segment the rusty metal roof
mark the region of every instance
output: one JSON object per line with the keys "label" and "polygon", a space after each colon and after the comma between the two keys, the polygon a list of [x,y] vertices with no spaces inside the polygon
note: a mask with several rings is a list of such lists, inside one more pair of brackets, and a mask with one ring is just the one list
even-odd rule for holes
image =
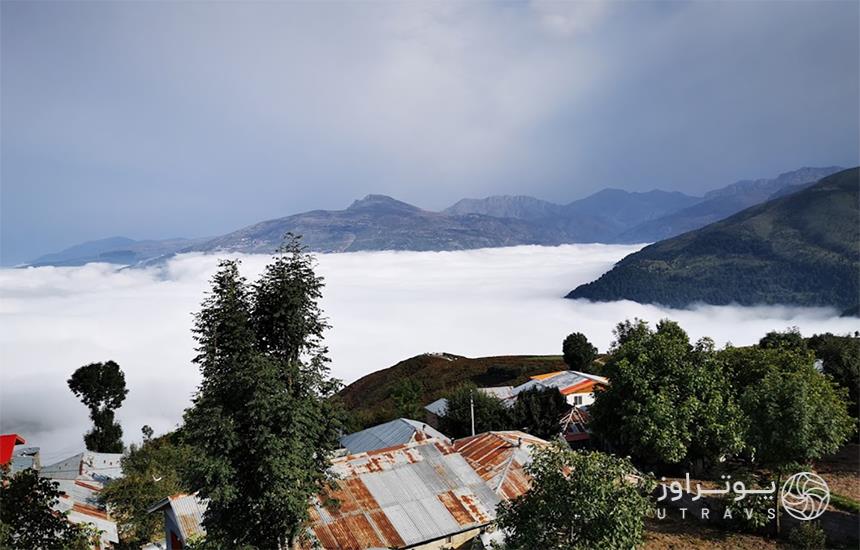
{"label": "rusty metal roof", "polygon": [[362,549],[373,548],[407,547],[485,525],[495,519],[495,511],[500,499],[462,455],[446,440],[428,439],[377,451],[352,455],[333,460],[330,470],[340,478],[337,488],[318,496],[311,509],[311,531],[322,548]]}
{"label": "rusty metal roof", "polygon": [[530,479],[524,468],[531,462],[531,455],[535,447],[547,446],[548,442],[528,434],[517,431],[504,431],[500,432],[489,432],[461,439],[454,442],[454,449],[465,458],[471,466],[487,483],[493,491],[503,499],[513,499],[529,489]]}
{"label": "rusty metal roof", "polygon": [[341,446],[347,449],[348,454],[353,454],[377,450],[404,444],[416,440],[430,438],[448,439],[445,435],[426,424],[417,421],[404,418],[400,418],[381,424],[341,437],[340,442]]}

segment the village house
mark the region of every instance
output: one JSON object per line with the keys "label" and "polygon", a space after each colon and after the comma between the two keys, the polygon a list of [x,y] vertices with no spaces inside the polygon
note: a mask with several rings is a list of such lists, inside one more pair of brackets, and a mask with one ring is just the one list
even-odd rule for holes
{"label": "village house", "polygon": [[40,468],[40,476],[51,480],[57,483],[62,494],[56,507],[59,512],[66,513],[69,521],[75,524],[89,523],[100,531],[101,548],[108,548],[119,542],[117,526],[99,499],[99,494],[106,484],[122,476],[121,459],[123,454],[115,453],[100,453],[84,451],[59,462]]}
{"label": "village house", "polygon": [[39,447],[20,447],[27,442],[18,434],[2,434],[0,438],[0,465],[7,466],[12,474],[31,467],[38,471],[41,477],[54,481],[58,486],[61,495],[55,507],[55,511],[66,514],[69,522],[76,524],[90,524],[100,531],[99,549],[109,548],[119,542],[117,526],[99,500],[99,494],[103,487],[112,480],[122,476],[122,472],[120,464],[121,454],[97,453],[86,451],[50,465],[41,467]]}
{"label": "village house", "polygon": [[[310,521],[305,548],[362,550],[376,548],[454,549],[474,541],[487,547],[502,536],[495,529],[496,508],[500,502],[523,494],[529,488],[529,479],[523,468],[530,463],[533,450],[548,443],[540,439],[518,431],[484,433],[452,442],[444,437],[428,437],[428,432],[418,429],[408,442],[334,458],[329,470],[338,477],[337,488],[317,496],[309,506]],[[203,533],[201,522],[206,502],[190,495],[176,495],[154,505],[150,512],[164,512],[167,549],[182,549],[190,538]]]}
{"label": "village house", "polygon": [[[524,391],[536,388],[544,389],[549,388],[557,389],[565,398],[570,406],[586,408],[594,402],[594,395],[596,390],[608,386],[609,381],[604,377],[578,371],[567,370],[547,373],[530,377],[530,380],[518,386],[504,386],[477,388],[478,392],[497,398],[508,407],[512,407],[516,401],[518,394]],[[427,423],[433,426],[438,426],[439,418],[444,415],[447,408],[447,399],[441,398],[430,403],[424,407]]]}

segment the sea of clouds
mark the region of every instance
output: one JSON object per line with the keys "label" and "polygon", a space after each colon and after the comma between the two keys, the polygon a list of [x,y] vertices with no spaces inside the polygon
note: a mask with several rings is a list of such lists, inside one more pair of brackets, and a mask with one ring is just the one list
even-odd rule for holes
{"label": "sea of clouds", "polygon": [[[581,330],[603,352],[613,341],[612,328],[623,319],[637,317],[653,322],[666,317],[680,322],[693,338],[709,335],[719,344],[752,344],[768,331],[797,325],[805,335],[828,331],[842,334],[857,329],[856,319],[839,318],[835,311],[823,308],[702,306],[683,311],[630,302],[594,303],[561,299],[574,286],[594,279],[639,246],[587,244],[552,247],[526,246],[451,252],[366,252],[318,255],[318,270],[326,279],[323,306],[333,328],[327,334],[333,374],[347,382],[417,354],[443,351],[466,356],[517,354],[558,354],[565,334]],[[65,381],[78,366],[91,362],[115,359],[124,369],[130,394],[118,414],[129,442],[140,439],[140,428],[148,423],[160,434],[176,426],[200,378],[193,363],[192,314],[198,309],[218,260],[215,256],[194,254],[178,256],[162,266],[140,269],[118,269],[105,263],[66,268],[0,269],[0,431],[21,433],[31,444],[42,446],[43,464],[82,450],[82,435],[88,427],[87,409],[69,392]],[[252,280],[270,259],[266,256],[241,256],[243,274]]]}

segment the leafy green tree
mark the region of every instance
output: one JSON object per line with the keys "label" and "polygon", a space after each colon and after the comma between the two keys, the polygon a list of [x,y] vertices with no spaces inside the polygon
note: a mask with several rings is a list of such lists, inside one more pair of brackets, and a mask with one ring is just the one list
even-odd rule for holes
{"label": "leafy green tree", "polygon": [[633,548],[641,544],[644,528],[644,518],[650,508],[648,496],[654,485],[652,480],[639,477],[629,461],[599,452],[574,452],[557,443],[547,448],[536,450],[533,462],[526,468],[532,477],[531,488],[517,499],[500,504],[497,523],[506,532],[505,549],[578,549],[607,548],[616,549]]}
{"label": "leafy green tree", "polygon": [[516,401],[511,411],[512,424],[517,427],[526,431],[531,434],[544,439],[550,439],[557,438],[561,431],[560,419],[570,408],[564,396],[555,388],[543,388],[537,387],[518,393]]}
{"label": "leafy green tree", "polygon": [[92,363],[78,368],[68,381],[69,389],[90,409],[90,417],[93,422],[93,429],[84,436],[87,449],[97,452],[117,453],[123,450],[121,426],[115,420],[115,410],[120,407],[127,394],[124,374],[118,364],[113,361],[102,363]]}
{"label": "leafy green tree", "polygon": [[782,332],[776,331],[772,331],[766,334],[759,342],[759,347],[766,349],[775,349],[779,348],[786,349],[793,349],[806,352],[807,346],[800,332],[798,327],[792,327]]}
{"label": "leafy green tree", "polygon": [[439,419],[441,432],[452,438],[458,438],[471,435],[471,427],[470,400],[474,402],[475,433],[512,429],[510,412],[500,399],[480,391],[472,384],[463,384],[446,396],[447,404],[445,414]]}
{"label": "leafy green tree", "polygon": [[392,392],[392,396],[395,406],[396,417],[415,419],[419,419],[423,416],[422,412],[421,399],[424,391],[423,384],[419,381],[407,378],[399,380]]}
{"label": "leafy green tree", "polygon": [[590,409],[593,431],[600,440],[620,453],[629,454],[644,462],[673,464],[700,460],[715,461],[742,448],[742,416],[728,381],[709,339],[702,339],[692,346],[686,333],[674,322],[663,320],[652,331],[644,321],[621,322],[616,329],[616,342],[603,372],[610,380],[609,387],[597,393],[595,402]]}
{"label": "leafy green tree", "polygon": [[149,438],[140,446],[132,444],[122,460],[123,477],[113,481],[104,488],[100,495],[103,502],[110,507],[112,515],[117,522],[121,545],[126,548],[139,548],[148,543],[163,537],[162,519],[159,515],[147,513],[148,508],[155,503],[173,494],[187,492],[192,488],[183,483],[183,473],[185,466],[191,458],[191,449],[176,442],[176,433],[153,439]]}
{"label": "leafy green tree", "polygon": [[849,391],[849,411],[856,419],[860,414],[860,339],[856,336],[838,336],[827,333],[811,337],[808,341],[808,347],[814,351],[816,358],[821,359],[823,363],[823,372],[833,377],[834,381]]}
{"label": "leafy green tree", "polygon": [[576,332],[570,334],[564,339],[562,347],[564,363],[573,370],[591,372],[591,366],[597,355],[597,348],[592,345],[584,334]]}
{"label": "leafy green tree", "polygon": [[806,464],[825,455],[837,452],[853,432],[854,424],[848,413],[847,400],[847,390],[836,385],[827,377],[819,373],[809,364],[800,364],[796,369],[788,371],[775,370],[769,373],[758,383],[750,386],[742,393],[741,404],[749,419],[747,431],[747,442],[754,454],[755,461],[776,468],[786,465]]}
{"label": "leafy green tree", "polygon": [[[742,394],[741,405],[748,419],[746,443],[756,463],[770,468],[777,473],[776,485],[780,488],[782,477],[790,471],[800,468],[825,455],[837,452],[853,433],[855,424],[847,410],[847,390],[837,386],[827,377],[817,372],[812,365],[811,356],[807,362],[796,365],[793,370],[772,370],[759,383],[749,386]],[[780,526],[780,511],[777,507],[777,530]]]}
{"label": "leafy green tree", "polygon": [[289,237],[255,285],[251,286],[240,276],[237,261],[222,261],[194,325],[199,352],[195,359],[203,378],[191,408],[185,413],[184,439],[194,450],[189,465],[189,485],[198,488],[201,497],[210,499],[204,520],[207,544],[234,547],[278,548],[291,546],[300,538],[307,515],[308,499],[330,481],[326,470],[342,424],[342,415],[333,396],[340,383],[330,378],[322,335],[327,325],[317,304],[323,283],[313,270],[313,262],[295,237]]}
{"label": "leafy green tree", "polygon": [[69,523],[65,515],[53,509],[62,494],[56,482],[40,477],[36,470],[28,468],[12,475],[4,471],[3,477],[0,481],[0,548],[24,549],[57,548],[76,550],[88,549],[93,546],[93,537],[97,534],[90,528]]}

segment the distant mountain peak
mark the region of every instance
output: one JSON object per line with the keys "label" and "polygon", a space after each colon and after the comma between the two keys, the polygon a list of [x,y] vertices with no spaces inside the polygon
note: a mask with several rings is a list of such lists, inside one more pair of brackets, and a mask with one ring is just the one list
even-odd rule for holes
{"label": "distant mountain peak", "polygon": [[356,200],[346,209],[351,211],[358,210],[381,210],[420,211],[420,208],[398,200],[386,195],[378,194],[369,194],[360,200]]}

